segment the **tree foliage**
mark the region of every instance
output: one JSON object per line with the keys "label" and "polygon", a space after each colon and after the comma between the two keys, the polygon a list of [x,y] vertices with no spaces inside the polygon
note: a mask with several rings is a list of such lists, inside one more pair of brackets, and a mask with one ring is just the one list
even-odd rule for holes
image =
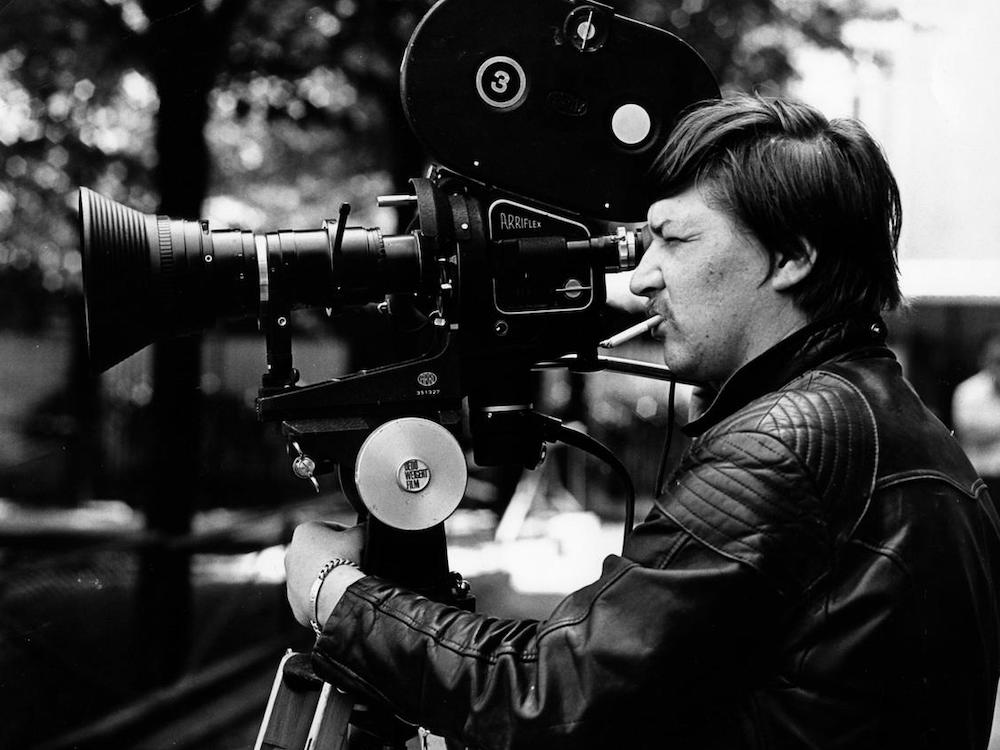
{"label": "tree foliage", "polygon": [[157,97],[147,82],[127,64],[133,53],[118,30],[122,25],[121,9],[97,0],[60,3],[43,1],[37,4],[14,2],[3,8],[0,24],[0,271],[5,293],[4,318],[38,323],[42,306],[37,291],[59,295],[79,289],[80,259],[72,226],[68,219],[75,185],[92,184],[135,203],[148,206],[149,171],[154,162],[151,123]]}

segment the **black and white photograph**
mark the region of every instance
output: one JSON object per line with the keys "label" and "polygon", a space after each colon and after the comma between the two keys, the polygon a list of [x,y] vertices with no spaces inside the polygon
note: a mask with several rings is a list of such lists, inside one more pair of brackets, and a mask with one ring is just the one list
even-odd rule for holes
{"label": "black and white photograph", "polygon": [[1000,78],[997,73],[1000,3],[981,0],[0,0],[0,750],[1000,750]]}

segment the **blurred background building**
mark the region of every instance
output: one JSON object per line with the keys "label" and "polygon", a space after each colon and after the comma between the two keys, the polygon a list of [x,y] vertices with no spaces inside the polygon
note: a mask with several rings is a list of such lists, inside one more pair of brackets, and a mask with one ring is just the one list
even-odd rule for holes
{"label": "blurred background building", "polygon": [[[283,439],[254,420],[253,401],[264,364],[264,346],[252,321],[222,323],[202,335],[148,348],[99,377],[86,367],[80,255],[75,226],[76,187],[84,185],[140,210],[262,231],[316,226],[346,200],[353,205],[352,223],[395,230],[397,214],[375,206],[375,195],[399,192],[427,166],[399,105],[398,70],[407,39],[429,3],[423,0],[32,0],[14,0],[0,8],[0,747],[249,747],[277,656],[285,646],[309,646],[283,605],[280,546],[298,520],[318,516],[350,521],[352,513],[332,479],[319,495],[290,477]],[[989,0],[619,0],[618,11],[673,31],[702,53],[726,90],[792,94],[835,116],[859,116],[884,145],[903,194],[902,282],[911,306],[890,319],[891,340],[917,390],[948,425],[954,386],[976,370],[977,345],[1000,311],[1000,213],[993,205],[1000,192],[1000,95],[995,69],[1000,7]],[[482,609],[542,617],[560,594],[596,575],[602,555],[620,544],[620,487],[601,465],[567,452],[530,476],[474,471],[467,505],[451,520],[453,566],[473,578]],[[670,408],[662,384],[600,373],[579,381],[547,376],[540,384],[544,406],[581,424],[623,456],[648,504]],[[378,319],[361,310],[331,319],[307,312],[296,317],[296,362],[307,380],[322,380],[385,359]],[[658,350],[635,341],[626,354],[655,361]],[[506,500],[517,508],[501,522]]]}

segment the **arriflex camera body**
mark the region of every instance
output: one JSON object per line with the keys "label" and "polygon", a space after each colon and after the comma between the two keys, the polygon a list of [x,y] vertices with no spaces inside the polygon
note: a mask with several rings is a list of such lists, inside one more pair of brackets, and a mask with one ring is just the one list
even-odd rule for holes
{"label": "arriflex camera body", "polygon": [[[256,317],[266,338],[267,364],[257,404],[260,419],[280,423],[288,439],[295,473],[305,479],[339,466],[345,492],[390,535],[393,549],[410,546],[414,530],[441,540],[441,524],[465,492],[465,460],[452,434],[460,429],[466,407],[475,460],[482,465],[537,465],[545,442],[566,437],[565,429],[532,410],[532,371],[539,363],[558,361],[585,371],[609,366],[596,352],[605,300],[604,273],[634,268],[643,248],[628,225],[644,221],[648,198],[648,170],[682,108],[718,95],[717,85],[699,55],[667,32],[618,16],[605,4],[567,0],[440,0],[421,21],[408,46],[401,70],[403,102],[411,126],[434,162],[426,177],[411,179],[410,193],[380,198],[381,205],[412,205],[415,217],[409,232],[386,236],[378,229],[346,226],[349,207],[317,229],[255,233],[236,229],[210,230],[207,223],[142,214],[82,189],[80,207],[89,343],[94,366],[102,371],[153,341],[206,327],[219,317]],[[338,309],[377,301],[412,341],[413,356],[389,365],[306,386],[297,385],[289,322],[292,309],[311,306]],[[419,574],[406,562],[394,575],[401,582],[433,590],[447,566],[445,557]],[[378,572],[392,561],[366,561]]]}

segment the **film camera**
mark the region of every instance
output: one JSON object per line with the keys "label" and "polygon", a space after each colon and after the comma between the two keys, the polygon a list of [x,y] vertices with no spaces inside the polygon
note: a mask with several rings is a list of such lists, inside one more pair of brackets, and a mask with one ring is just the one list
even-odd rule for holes
{"label": "film camera", "polygon": [[[611,367],[653,374],[597,354],[605,302],[605,272],[633,269],[642,251],[640,237],[628,226],[645,219],[649,169],[681,109],[719,94],[714,78],[695,51],[665,31],[630,20],[599,3],[562,0],[441,0],[423,18],[409,42],[401,68],[402,101],[412,129],[434,161],[426,177],[411,179],[409,194],[379,197],[380,205],[413,207],[411,231],[389,235],[376,228],[347,227],[349,205],[316,229],[256,233],[137,212],[86,190],[80,190],[80,217],[89,344],[93,365],[101,372],[153,341],[206,328],[218,317],[256,317],[266,340],[267,364],[257,402],[259,419],[282,424],[296,475],[308,479],[339,467],[344,490],[360,510],[402,531],[432,531],[455,508],[465,488],[465,462],[455,439],[466,403],[474,458],[479,465],[537,465],[544,443],[568,434],[532,409],[533,369],[547,361],[584,371]],[[400,362],[301,387],[293,364],[290,316],[293,309],[312,306],[337,309],[376,302],[408,334],[413,354]],[[442,566],[428,565],[427,580],[412,581],[413,570],[398,570],[401,580],[432,589]]]}
{"label": "film camera", "polygon": [[[592,449],[585,439],[532,409],[534,369],[555,364],[583,371],[610,368],[661,377],[656,368],[597,355],[605,308],[605,273],[635,268],[643,247],[631,225],[643,221],[649,196],[648,169],[683,108],[719,94],[716,82],[700,57],[686,44],[665,31],[622,17],[604,4],[573,0],[441,0],[423,18],[409,42],[400,72],[403,103],[411,127],[433,160],[427,176],[411,179],[407,194],[379,197],[380,206],[411,206],[415,216],[408,232],[386,235],[377,228],[347,227],[349,206],[316,229],[256,233],[137,212],[82,188],[80,208],[89,345],[94,367],[103,371],[153,341],[204,328],[220,317],[256,317],[266,340],[267,366],[256,403],[260,420],[281,423],[296,475],[314,482],[316,475],[339,468],[343,490],[369,522],[365,569],[442,598],[457,596],[445,553],[443,522],[461,500],[466,484],[466,461],[457,441],[466,408],[474,460],[481,465],[538,465],[544,444],[558,439]],[[293,365],[290,314],[297,307],[341,308],[376,302],[409,338],[413,355],[388,365],[302,386]]]}

